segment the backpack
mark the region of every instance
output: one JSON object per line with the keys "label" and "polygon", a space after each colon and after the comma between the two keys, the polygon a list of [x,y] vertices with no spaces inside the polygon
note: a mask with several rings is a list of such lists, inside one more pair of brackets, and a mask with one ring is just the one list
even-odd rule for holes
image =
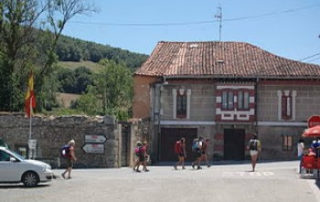
{"label": "backpack", "polygon": [[142,147],[141,146],[137,146],[135,149],[135,153],[138,157],[142,152]]}
{"label": "backpack", "polygon": [[256,140],[252,140],[254,141],[250,141],[249,148],[249,150],[253,150],[257,151],[258,149],[258,141]]}
{"label": "backpack", "polygon": [[178,140],[175,144],[174,150],[176,154],[178,154],[182,153],[181,146],[181,142],[179,141]]}
{"label": "backpack", "polygon": [[200,141],[197,139],[196,138],[193,142],[192,147],[192,151],[196,151],[200,149]]}
{"label": "backpack", "polygon": [[63,158],[69,158],[70,154],[69,156],[70,150],[70,145],[65,145],[61,148],[60,153]]}

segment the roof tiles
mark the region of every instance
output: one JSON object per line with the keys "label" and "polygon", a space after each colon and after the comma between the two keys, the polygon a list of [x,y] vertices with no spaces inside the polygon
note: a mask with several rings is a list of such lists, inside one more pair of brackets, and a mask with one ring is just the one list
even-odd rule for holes
{"label": "roof tiles", "polygon": [[248,43],[240,42],[159,42],[150,56],[147,60],[135,73],[137,75],[160,76],[191,76],[195,77],[199,76],[228,77],[244,77],[249,78],[254,77],[283,78],[320,78],[320,66],[287,59],[273,54]]}

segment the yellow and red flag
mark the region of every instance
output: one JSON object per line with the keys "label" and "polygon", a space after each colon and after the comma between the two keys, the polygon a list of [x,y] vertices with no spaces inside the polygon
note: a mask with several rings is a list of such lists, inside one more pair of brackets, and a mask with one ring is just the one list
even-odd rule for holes
{"label": "yellow and red flag", "polygon": [[25,98],[25,110],[26,116],[30,118],[32,115],[32,108],[35,108],[36,106],[36,101],[34,93],[34,84],[33,73],[31,72],[29,76],[28,83],[28,87]]}

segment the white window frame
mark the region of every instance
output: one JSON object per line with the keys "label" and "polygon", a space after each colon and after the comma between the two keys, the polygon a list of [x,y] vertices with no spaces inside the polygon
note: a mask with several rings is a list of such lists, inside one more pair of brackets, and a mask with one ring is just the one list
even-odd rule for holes
{"label": "white window frame", "polygon": [[[172,89],[173,105],[173,119],[177,119],[177,111],[176,113],[177,107],[176,109],[177,101],[177,90],[180,90],[178,89]],[[190,119],[190,111],[191,95],[191,89],[187,89],[187,107],[186,118],[184,119]]]}

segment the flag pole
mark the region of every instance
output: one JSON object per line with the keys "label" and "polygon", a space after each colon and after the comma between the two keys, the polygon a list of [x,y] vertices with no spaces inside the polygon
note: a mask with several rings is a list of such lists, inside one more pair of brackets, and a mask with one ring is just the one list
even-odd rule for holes
{"label": "flag pole", "polygon": [[30,142],[32,137],[32,96],[30,99],[30,103],[29,108],[30,106],[29,111],[30,109],[29,125],[29,142],[28,140],[29,148],[29,159],[32,159],[33,153],[33,152],[30,146]]}
{"label": "flag pole", "polygon": [[30,114],[29,129],[29,141],[32,137],[32,128],[31,130],[32,126],[32,97],[30,100],[30,107],[29,105],[30,109]]}

